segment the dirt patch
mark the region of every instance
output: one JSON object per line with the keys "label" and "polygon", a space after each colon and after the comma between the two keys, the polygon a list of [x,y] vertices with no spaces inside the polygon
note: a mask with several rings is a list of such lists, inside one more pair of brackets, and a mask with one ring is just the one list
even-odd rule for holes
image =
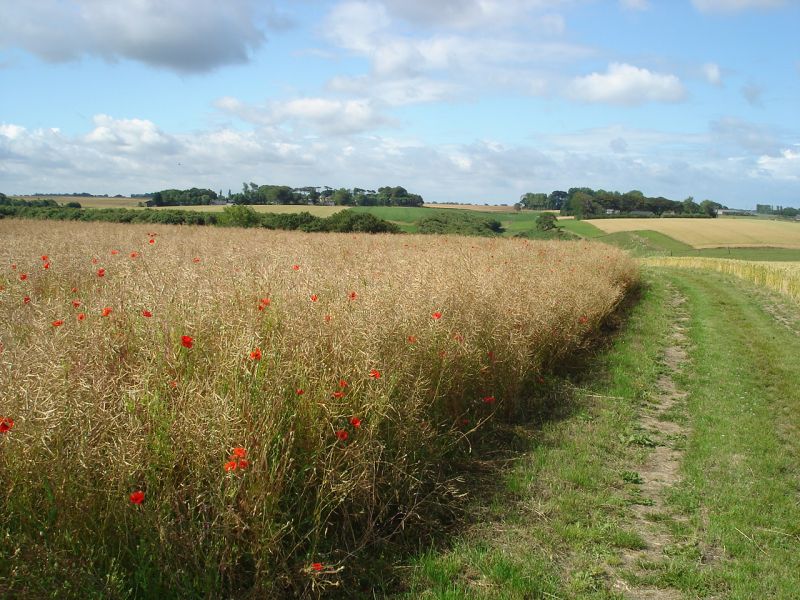
{"label": "dirt patch", "polygon": [[669,419],[668,412],[678,404],[685,401],[687,394],[679,389],[675,378],[688,361],[686,328],[689,318],[685,308],[685,298],[674,291],[668,308],[675,316],[674,327],[662,356],[663,372],[657,381],[651,401],[642,408],[638,425],[656,445],[638,468],[640,480],[639,493],[641,500],[631,508],[633,530],[646,542],[642,550],[626,550],[620,558],[622,564],[614,575],[613,589],[628,598],[640,600],[671,600],[683,597],[679,590],[638,585],[631,582],[648,573],[644,565],[658,564],[665,560],[665,550],[677,542],[661,522],[665,516],[672,520],[681,519],[678,515],[670,514],[664,500],[667,490],[680,482],[680,466],[684,452],[676,441],[685,438],[687,432],[685,427]]}

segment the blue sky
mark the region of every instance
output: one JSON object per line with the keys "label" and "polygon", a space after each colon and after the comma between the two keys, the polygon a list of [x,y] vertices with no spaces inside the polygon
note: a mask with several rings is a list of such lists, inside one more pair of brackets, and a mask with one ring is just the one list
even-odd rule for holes
{"label": "blue sky", "polygon": [[11,193],[74,191],[127,195],[166,188],[192,186],[239,190],[242,182],[370,188],[399,184],[431,201],[514,203],[522,193],[583,186],[680,198],[712,199],[732,207],[751,207],[757,202],[800,207],[800,0],[318,0],[270,1],[241,0],[0,0],[0,192]]}

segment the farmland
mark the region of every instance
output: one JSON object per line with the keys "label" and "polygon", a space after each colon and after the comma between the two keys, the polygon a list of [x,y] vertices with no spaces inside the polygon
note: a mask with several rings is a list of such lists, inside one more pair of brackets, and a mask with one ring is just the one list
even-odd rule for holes
{"label": "farmland", "polygon": [[725,247],[770,247],[800,249],[800,223],[754,219],[682,219],[678,218],[646,219],[626,219],[599,219],[586,221],[604,232],[610,234],[632,231],[645,230],[657,232],[697,249]]}
{"label": "farmland", "polygon": [[585,349],[638,280],[636,264],[621,251],[596,244],[435,237],[296,234],[251,230],[7,220],[0,222],[0,352],[2,400],[0,523],[0,590],[10,595],[48,595],[58,590],[62,597],[158,597],[316,595],[365,578],[381,566],[365,559],[388,539],[427,535],[464,492],[458,467],[495,423],[543,417],[556,369]]}

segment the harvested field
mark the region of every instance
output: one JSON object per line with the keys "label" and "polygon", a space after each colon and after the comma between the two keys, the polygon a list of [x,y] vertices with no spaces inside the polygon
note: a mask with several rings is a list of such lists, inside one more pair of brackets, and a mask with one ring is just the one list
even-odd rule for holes
{"label": "harvested field", "polygon": [[9,594],[61,589],[93,590],[99,596],[198,597],[279,597],[289,594],[315,594],[354,577],[375,544],[400,532],[423,534],[461,490],[452,468],[491,419],[536,415],[538,392],[555,366],[583,347],[638,279],[635,263],[621,251],[599,244],[424,237],[282,233],[254,230],[4,220],[0,224],[0,418],[5,426],[0,432],[0,578]]}
{"label": "harvested field", "polygon": [[598,219],[586,221],[607,233],[645,230],[659,232],[698,249],[720,247],[767,247],[800,248],[800,223],[753,219],[683,219],[677,218],[623,219]]}

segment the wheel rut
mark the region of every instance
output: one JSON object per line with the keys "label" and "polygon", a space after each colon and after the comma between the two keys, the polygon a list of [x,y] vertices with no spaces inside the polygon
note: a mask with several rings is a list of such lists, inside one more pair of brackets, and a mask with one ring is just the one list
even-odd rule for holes
{"label": "wheel rut", "polygon": [[666,505],[665,498],[669,490],[679,482],[684,443],[688,432],[686,427],[674,420],[675,413],[685,402],[687,395],[676,383],[676,377],[685,367],[688,361],[688,342],[687,331],[689,317],[686,298],[676,290],[672,290],[672,296],[665,309],[675,316],[674,327],[662,356],[663,371],[658,380],[650,400],[641,410],[638,426],[648,445],[654,446],[637,469],[639,500],[631,508],[631,528],[644,540],[645,548],[635,550],[625,550],[620,558],[622,563],[614,569],[611,588],[627,598],[638,600],[672,600],[684,597],[677,589],[641,585],[636,582],[648,574],[647,565],[662,563],[667,557],[667,552],[677,541],[669,531],[663,520],[682,520],[681,516],[673,514]]}

